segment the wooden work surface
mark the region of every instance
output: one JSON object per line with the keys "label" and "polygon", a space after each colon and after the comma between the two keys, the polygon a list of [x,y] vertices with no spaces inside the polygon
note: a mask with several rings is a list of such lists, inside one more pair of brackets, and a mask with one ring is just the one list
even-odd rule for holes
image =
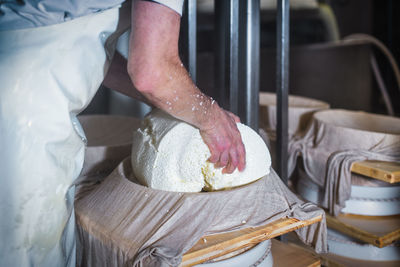
{"label": "wooden work surface", "polygon": [[242,249],[251,247],[263,241],[315,223],[322,220],[322,216],[318,216],[309,220],[302,221],[292,218],[283,218],[263,226],[246,228],[241,230],[226,233],[207,236],[200,239],[187,253],[183,255],[181,266],[191,266],[205,262]]}
{"label": "wooden work surface", "polygon": [[273,266],[276,267],[316,267],[320,266],[320,262],[319,257],[315,256],[313,253],[309,252],[289,243],[290,244],[286,244],[274,239],[272,242],[272,248],[271,248],[273,259]]}
{"label": "wooden work surface", "polygon": [[336,217],[326,214],[326,216],[328,227],[367,243],[374,245],[381,248],[390,244],[400,239],[400,215],[390,216],[366,216],[346,214],[341,214]]}
{"label": "wooden work surface", "polygon": [[353,163],[351,167],[351,172],[363,175],[368,177],[378,179],[390,183],[395,183],[400,182],[400,162],[373,161],[366,160],[368,161],[357,162]]}

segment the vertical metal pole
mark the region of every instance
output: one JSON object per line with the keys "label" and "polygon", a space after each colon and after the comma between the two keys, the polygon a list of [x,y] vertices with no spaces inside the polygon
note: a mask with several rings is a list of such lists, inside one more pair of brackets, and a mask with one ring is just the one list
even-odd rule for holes
{"label": "vertical metal pole", "polygon": [[220,92],[217,100],[219,101],[220,105],[236,114],[238,113],[238,65],[239,59],[238,55],[239,41],[239,0],[220,0],[215,1],[216,35],[217,44],[216,55],[216,88]]}
{"label": "vertical metal pole", "polygon": [[228,104],[227,97],[228,93],[225,89],[225,85],[226,81],[225,76],[225,23],[226,11],[224,7],[226,6],[226,1],[218,0],[220,1],[214,1],[214,14],[215,36],[214,56],[215,74],[214,78],[215,82],[215,91],[216,89],[215,97],[221,107],[227,108]]}
{"label": "vertical metal pole", "polygon": [[194,83],[196,83],[196,62],[197,50],[196,46],[197,40],[196,35],[197,37],[197,19],[196,4],[196,0],[186,0],[185,2],[183,15],[182,20],[182,28],[181,32],[182,40],[180,41],[181,45],[181,49],[183,49],[184,57],[184,64],[188,70]]}
{"label": "vertical metal pole", "polygon": [[276,79],[277,92],[277,161],[278,173],[283,181],[287,184],[288,180],[288,168],[287,164],[288,154],[288,96],[289,74],[289,0],[278,0],[277,5],[277,81]]}
{"label": "vertical metal pole", "polygon": [[247,0],[245,1],[240,1],[239,12],[240,21],[239,28],[240,41],[239,42],[239,83],[240,87],[239,96],[239,116],[243,122],[258,132],[259,91],[259,80],[260,58],[260,0]]}

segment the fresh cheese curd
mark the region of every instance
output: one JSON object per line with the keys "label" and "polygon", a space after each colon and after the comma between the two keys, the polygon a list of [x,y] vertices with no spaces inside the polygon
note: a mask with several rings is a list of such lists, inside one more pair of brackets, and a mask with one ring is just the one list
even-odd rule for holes
{"label": "fresh cheese curd", "polygon": [[212,191],[238,186],[252,182],[270,173],[271,158],[267,147],[262,139],[256,132],[246,125],[239,123],[237,125],[242,137],[246,153],[246,167],[241,173],[237,169],[231,174],[222,174],[222,168],[215,168],[213,164],[207,161],[211,154],[203,140],[198,129],[157,109],[148,114],[143,121],[141,128],[134,132],[132,151],[132,165],[135,176],[142,184],[155,189],[180,192],[199,192],[203,190]]}

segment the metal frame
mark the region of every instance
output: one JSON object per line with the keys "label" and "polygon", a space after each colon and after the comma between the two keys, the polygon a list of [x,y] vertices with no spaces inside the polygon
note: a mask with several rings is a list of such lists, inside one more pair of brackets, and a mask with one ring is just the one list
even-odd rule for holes
{"label": "metal frame", "polygon": [[247,1],[240,1],[239,12],[239,65],[239,114],[241,121],[254,129],[254,130],[258,131],[259,112],[259,92],[260,82],[259,78],[260,66],[260,0],[249,0]]}
{"label": "metal frame", "polygon": [[196,69],[197,59],[197,15],[196,0],[185,0],[184,8],[183,12],[182,21],[181,38],[180,40],[181,50],[184,56],[184,64],[188,70],[191,77],[194,83],[196,83],[196,75],[197,67]]}
{"label": "metal frame", "polygon": [[238,82],[239,44],[239,0],[220,0],[215,2],[215,25],[217,46],[215,55],[216,75],[215,79],[217,88],[220,90],[217,99],[221,106],[238,115],[238,92],[239,86]]}
{"label": "metal frame", "polygon": [[[239,115],[244,123],[258,131],[259,83],[260,45],[260,0],[215,0],[215,25],[216,39],[215,62],[216,69],[215,84],[219,90],[217,99],[221,106]],[[277,69],[276,78],[277,106],[277,160],[278,172],[282,180],[287,184],[288,176],[287,162],[288,156],[288,96],[289,74],[289,0],[278,0],[277,5]],[[186,57],[185,64],[188,68],[194,82],[196,81],[196,0],[186,0],[183,21],[183,34],[182,38],[185,42],[184,48]]]}
{"label": "metal frame", "polygon": [[288,97],[289,75],[289,0],[278,0],[277,5],[277,66],[276,81],[277,103],[277,167],[277,171],[283,181],[287,184],[288,180],[288,168],[287,164],[288,158]]}

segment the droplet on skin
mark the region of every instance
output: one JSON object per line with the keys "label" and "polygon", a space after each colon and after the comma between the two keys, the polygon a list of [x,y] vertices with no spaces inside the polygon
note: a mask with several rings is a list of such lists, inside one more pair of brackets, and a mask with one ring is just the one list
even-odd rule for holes
{"label": "droplet on skin", "polygon": [[211,105],[213,105],[215,101],[216,100],[212,99]]}
{"label": "droplet on skin", "polygon": [[204,105],[203,104],[203,102],[200,102],[200,106]]}
{"label": "droplet on skin", "polygon": [[206,238],[203,238],[203,242],[206,243],[207,243],[207,242]]}
{"label": "droplet on skin", "polygon": [[192,111],[196,110],[195,109],[194,105],[192,108]]}

